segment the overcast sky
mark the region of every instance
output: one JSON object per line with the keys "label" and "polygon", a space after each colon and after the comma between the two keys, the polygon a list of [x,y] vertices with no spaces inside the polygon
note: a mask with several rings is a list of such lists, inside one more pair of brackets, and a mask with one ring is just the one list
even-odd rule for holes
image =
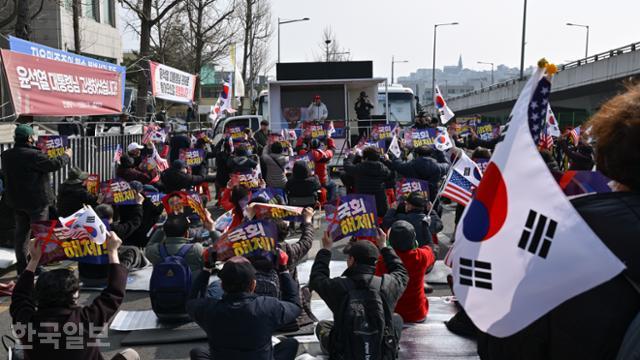
{"label": "overcast sky", "polygon": [[[324,27],[331,27],[341,46],[351,52],[352,60],[374,60],[374,75],[382,77],[390,77],[392,54],[399,60],[409,60],[407,64],[395,64],[396,77],[406,75],[418,68],[432,68],[433,24],[458,21],[458,26],[438,27],[437,54],[437,67],[457,64],[458,56],[462,55],[464,67],[481,70],[491,68],[487,65],[478,65],[478,61],[493,62],[519,68],[523,7],[523,0],[450,0],[444,1],[422,0],[324,0],[320,1],[300,0],[271,0],[274,28],[278,17],[285,19],[309,17],[311,21],[281,25],[281,58],[283,62],[310,61],[323,53],[320,46]],[[528,6],[525,68],[544,56],[557,64],[584,57],[586,29],[564,25],[568,22],[590,25],[589,55],[594,54],[640,41],[640,28],[637,17],[640,12],[640,0],[528,0]],[[130,32],[124,36],[124,49],[138,48],[137,41]],[[277,59],[277,39],[275,31],[270,48],[273,61]]]}

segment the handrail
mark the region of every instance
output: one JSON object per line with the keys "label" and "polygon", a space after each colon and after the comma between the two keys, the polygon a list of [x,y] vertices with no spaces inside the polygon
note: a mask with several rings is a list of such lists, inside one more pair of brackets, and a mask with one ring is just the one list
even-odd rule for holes
{"label": "handrail", "polygon": [[[582,66],[611,58],[619,55],[636,51],[640,51],[640,42],[636,42],[631,44],[604,52],[593,55],[564,64],[558,66],[558,72]],[[527,81],[530,76],[525,76],[522,80],[518,78],[507,80],[484,87],[478,90],[471,91],[449,99],[449,101],[464,98],[486,92],[495,89],[515,84],[521,81]]]}

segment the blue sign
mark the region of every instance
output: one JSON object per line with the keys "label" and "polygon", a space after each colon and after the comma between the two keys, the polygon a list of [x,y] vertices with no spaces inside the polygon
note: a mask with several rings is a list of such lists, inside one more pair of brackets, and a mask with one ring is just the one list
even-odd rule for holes
{"label": "blue sign", "polygon": [[124,89],[126,73],[126,67],[84,56],[57,49],[11,36],[9,36],[9,44],[10,50],[15,52],[51,60],[69,63],[113,72],[117,72],[121,74],[122,82],[122,103],[124,107],[124,97],[125,93]]}

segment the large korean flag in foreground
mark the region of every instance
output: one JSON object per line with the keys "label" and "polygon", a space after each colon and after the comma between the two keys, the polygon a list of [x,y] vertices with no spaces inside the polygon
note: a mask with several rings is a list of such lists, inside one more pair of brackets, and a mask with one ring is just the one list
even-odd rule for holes
{"label": "large korean flag in foreground", "polygon": [[578,214],[555,181],[536,148],[541,128],[545,123],[550,83],[544,75],[544,69],[538,69],[528,81],[512,111],[506,132],[497,147],[472,201],[466,209],[456,231],[456,242],[452,253],[455,295],[479,329],[497,337],[509,336],[524,328],[563,302],[614,277],[624,269],[624,265],[610,252]]}

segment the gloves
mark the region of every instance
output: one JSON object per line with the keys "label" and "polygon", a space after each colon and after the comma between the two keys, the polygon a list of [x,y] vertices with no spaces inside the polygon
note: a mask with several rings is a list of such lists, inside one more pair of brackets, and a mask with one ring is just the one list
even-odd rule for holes
{"label": "gloves", "polygon": [[289,257],[287,253],[281,249],[278,250],[277,265],[277,271],[279,272],[283,272],[288,270],[287,266],[289,259]]}

